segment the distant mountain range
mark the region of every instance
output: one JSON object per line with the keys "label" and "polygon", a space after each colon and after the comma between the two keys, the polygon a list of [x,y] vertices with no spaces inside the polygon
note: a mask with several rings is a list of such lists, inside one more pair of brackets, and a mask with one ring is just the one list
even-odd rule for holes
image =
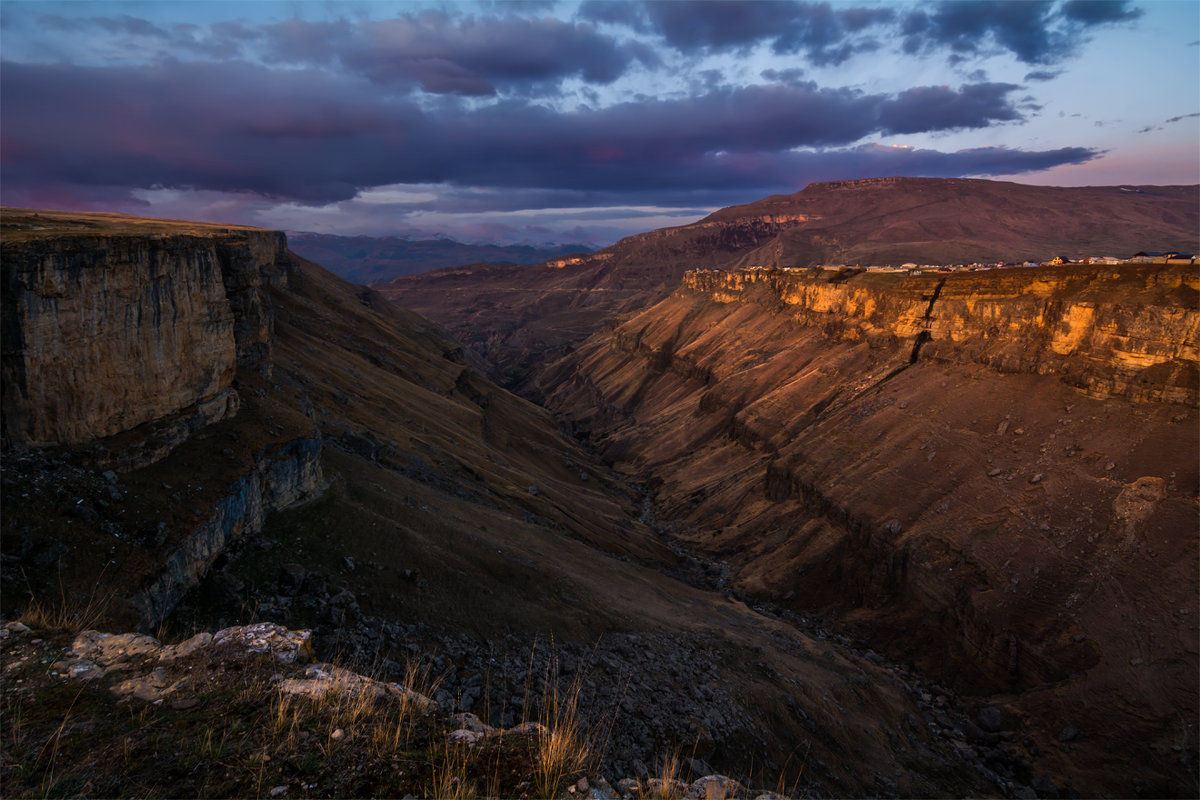
{"label": "distant mountain range", "polygon": [[290,248],[303,257],[321,264],[342,278],[358,283],[386,282],[397,277],[414,274],[438,268],[480,263],[528,265],[571,254],[591,253],[594,248],[579,244],[539,247],[528,245],[471,245],[448,239],[413,240],[396,237],[341,236],[306,232],[288,232]]}

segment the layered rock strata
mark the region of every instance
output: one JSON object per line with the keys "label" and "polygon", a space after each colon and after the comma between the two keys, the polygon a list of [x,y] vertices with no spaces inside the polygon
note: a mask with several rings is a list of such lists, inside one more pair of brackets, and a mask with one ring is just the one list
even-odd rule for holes
{"label": "layered rock strata", "polygon": [[921,356],[941,361],[985,365],[1000,372],[1052,375],[1097,397],[1120,397],[1141,402],[1196,404],[1200,361],[1200,274],[1188,266],[1127,265],[1107,268],[1010,269],[985,272],[914,276],[866,273],[853,281],[830,280],[832,273],[822,270],[697,270],[685,274],[679,291],[709,297],[720,303],[751,302],[774,308],[803,327],[817,328],[835,341],[868,341],[875,347],[910,344],[909,361]]}
{"label": "layered rock strata", "polygon": [[290,260],[282,233],[250,230],[197,234],[66,233],[51,229],[6,239],[3,245],[3,429],[5,446],[80,445],[181,413],[204,426],[237,412],[238,399],[232,384],[238,365],[268,369],[273,314],[261,290],[264,284],[284,282]]}
{"label": "layered rock strata", "polygon": [[[1195,746],[1197,721],[1195,600],[1200,444],[1197,440],[1197,278],[1188,269],[1124,267],[1114,270],[1025,270],[909,277],[777,271],[692,272],[676,295],[594,337],[542,376],[551,405],[615,465],[653,488],[664,529],[695,552],[730,565],[730,586],[806,614],[830,614],[871,642],[985,703],[1002,705],[1042,753],[1039,767],[1097,793],[1180,792],[1194,774],[1173,748]],[[1138,752],[1137,782],[1109,760],[1112,752]],[[1066,729],[1088,732],[1063,751],[1054,742]]]}

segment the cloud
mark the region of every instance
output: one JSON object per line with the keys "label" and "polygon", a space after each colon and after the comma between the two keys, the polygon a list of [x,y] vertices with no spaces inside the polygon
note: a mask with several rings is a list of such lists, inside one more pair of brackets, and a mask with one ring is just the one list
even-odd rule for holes
{"label": "cloud", "polygon": [[1130,7],[1128,0],[1077,0],[1058,5],[1048,0],[1027,0],[1023,2],[994,2],[990,0],[945,0],[926,8],[917,8],[905,16],[901,28],[905,52],[912,54],[932,52],[946,47],[958,55],[984,55],[991,51],[1008,51],[1027,64],[1054,64],[1072,56],[1087,39],[1087,31],[1094,27],[1130,22],[1140,17],[1143,11]]}
{"label": "cloud", "polygon": [[1140,9],[1132,8],[1127,0],[1069,0],[1062,5],[1062,14],[1064,18],[1090,26],[1130,21],[1137,19],[1145,13]]}
{"label": "cloud", "polygon": [[563,113],[523,100],[502,100],[480,107],[452,100],[430,106],[359,78],[312,69],[275,69],[243,63],[168,62],[138,69],[7,63],[0,70],[0,94],[5,110],[3,165],[6,188],[42,182],[238,191],[314,204],[350,199],[367,187],[403,183],[590,191],[646,191],[666,184],[681,192],[777,184],[781,154],[791,149],[847,146],[870,136],[981,128],[1022,118],[1008,95],[1017,86],[994,83],[917,87],[895,94],[870,94],[808,83],[717,88],[700,95],[670,100],[649,99]]}
{"label": "cloud", "polygon": [[315,22],[293,19],[267,27],[265,59],[270,63],[322,66],[336,61],[349,70],[379,84],[415,84],[428,93],[486,96],[504,90],[556,83],[573,76],[593,84],[610,84],[636,62],[655,64],[657,58],[649,49],[632,42],[620,42],[590,25],[551,18],[462,16],[432,9],[382,20]]}
{"label": "cloud", "polygon": [[812,64],[836,66],[858,53],[877,49],[880,43],[863,32],[887,24],[896,17],[891,8],[848,7],[835,9],[825,2],[803,2],[799,0],[781,0],[777,2],[743,2],[739,0],[675,0],[671,2],[615,3],[589,0],[581,5],[578,14],[581,19],[627,27],[640,33],[657,34],[670,47],[687,54],[743,52],[766,42],[776,54],[804,54]]}
{"label": "cloud", "polygon": [[1051,81],[1063,73],[1059,70],[1035,70],[1027,73],[1022,80],[1027,82],[1034,81]]}
{"label": "cloud", "polygon": [[1175,123],[1188,119],[1196,118],[1200,117],[1200,112],[1196,112],[1187,114],[1175,116],[1167,119],[1157,125],[1151,125],[1138,130],[1137,133],[1146,133],[1154,131],[1162,130],[1164,125]]}

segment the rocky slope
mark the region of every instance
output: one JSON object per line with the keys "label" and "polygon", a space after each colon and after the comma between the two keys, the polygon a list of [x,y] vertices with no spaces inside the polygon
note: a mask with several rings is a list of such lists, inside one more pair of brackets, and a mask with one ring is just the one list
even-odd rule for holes
{"label": "rocky slope", "polygon": [[751,204],[723,209],[693,224],[635,235],[580,259],[550,261],[540,267],[476,267],[449,269],[398,279],[376,287],[388,298],[444,324],[455,336],[496,364],[507,384],[524,387],[530,375],[549,359],[564,353],[615,316],[642,308],[672,293],[684,272],[690,269],[754,265],[805,267],[825,263],[968,263],[1111,255],[1125,258],[1141,250],[1200,250],[1200,195],[1195,187],[1041,187],[994,181],[955,179],[884,178],[813,184],[792,195],[770,197]]}
{"label": "rocky slope", "polygon": [[622,471],[655,487],[657,509],[683,546],[731,565],[731,585],[801,613],[827,613],[895,658],[909,660],[994,712],[1030,744],[1037,770],[1069,780],[1082,794],[1188,794],[1194,791],[1197,709],[1197,461],[1197,276],[1192,268],[1121,268],[999,271],[923,277],[767,270],[691,272],[673,296],[595,336],[542,376],[540,388],[557,411]]}
{"label": "rocky slope", "polygon": [[[677,750],[696,777],[716,768],[758,786],[780,784],[811,795],[997,794],[1026,790],[1035,777],[1023,747],[971,729],[954,692],[825,631],[816,622],[750,604],[720,588],[721,567],[682,557],[647,522],[642,494],[558,431],[549,413],[489,383],[466,352],[431,323],[278,248],[273,234],[121,218],[6,214],[3,223],[27,225],[3,260],[6,286],[50,263],[73,290],[35,305],[50,318],[72,319],[64,310],[111,302],[97,329],[103,360],[73,327],[62,324],[64,343],[28,337],[33,317],[6,304],[5,329],[22,331],[12,357],[27,370],[5,370],[4,397],[28,398],[29,375],[47,373],[47,364],[97,361],[138,388],[135,406],[166,415],[112,432],[100,422],[74,423],[51,444],[28,434],[36,408],[15,417],[0,476],[4,510],[1,572],[5,612],[51,607],[65,625],[98,618],[108,629],[214,630],[263,618],[311,631],[318,656],[374,664],[379,675],[395,681],[410,660],[422,661],[442,680],[438,701],[504,728],[526,711],[530,674],[558,675],[565,686],[579,679],[589,728],[608,731],[600,757],[608,774],[636,775]],[[192,426],[159,447],[145,434],[188,412],[190,398],[212,391],[207,383],[182,396],[142,374],[140,341],[194,327],[197,318],[212,321],[226,345],[210,360],[205,339],[171,357],[221,366],[216,390],[238,393],[236,412]],[[204,267],[203,303],[187,304],[176,280],[191,273]],[[60,392],[88,397],[94,388],[68,381]],[[313,754],[306,771],[337,767]],[[119,287],[123,307],[104,286]]]}

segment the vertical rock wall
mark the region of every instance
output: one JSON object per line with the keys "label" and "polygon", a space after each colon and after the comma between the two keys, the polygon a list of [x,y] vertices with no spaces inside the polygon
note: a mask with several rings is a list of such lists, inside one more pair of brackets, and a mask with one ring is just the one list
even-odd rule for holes
{"label": "vertical rock wall", "polygon": [[233,482],[209,519],[184,539],[167,558],[166,563],[150,585],[134,597],[133,602],[140,616],[142,629],[151,629],[168,615],[182,596],[199,581],[216,560],[231,544],[261,530],[269,513],[312,499],[324,489],[324,482],[321,464],[322,447],[319,433],[308,437],[296,439],[263,454],[252,470]]}
{"label": "vertical rock wall", "polygon": [[221,235],[58,235],[3,243],[2,314],[3,437],[5,448],[59,444],[79,445],[173,415],[198,415],[206,425],[236,411],[236,395],[231,386],[237,365],[268,368],[273,317],[260,289],[265,282],[284,282],[289,258],[283,233],[239,231]]}

